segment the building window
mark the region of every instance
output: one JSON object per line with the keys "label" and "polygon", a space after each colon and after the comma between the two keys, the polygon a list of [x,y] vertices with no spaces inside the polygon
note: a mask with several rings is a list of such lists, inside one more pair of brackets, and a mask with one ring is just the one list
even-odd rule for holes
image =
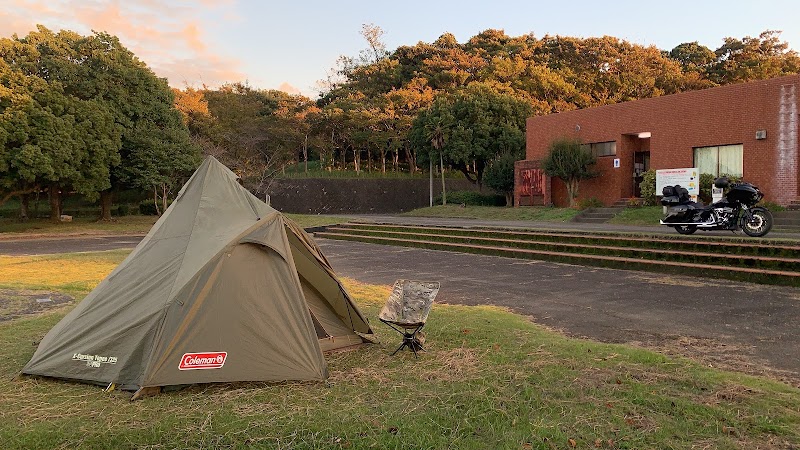
{"label": "building window", "polygon": [[595,157],[608,156],[616,155],[616,141],[609,141],[607,142],[602,142],[586,144],[582,144],[583,149],[591,152]]}
{"label": "building window", "polygon": [[716,177],[723,175],[729,175],[741,177],[743,174],[743,144],[735,144],[731,145],[704,147],[698,147],[694,148],[694,164],[700,173],[709,173]]}

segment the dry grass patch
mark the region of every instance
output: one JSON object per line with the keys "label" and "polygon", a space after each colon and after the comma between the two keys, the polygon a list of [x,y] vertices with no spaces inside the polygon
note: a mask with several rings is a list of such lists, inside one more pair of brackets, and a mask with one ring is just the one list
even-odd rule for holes
{"label": "dry grass patch", "polygon": [[712,404],[717,405],[723,403],[736,403],[745,402],[755,396],[761,395],[764,393],[754,388],[735,383],[725,383],[705,397],[704,402],[707,404]]}
{"label": "dry grass patch", "polygon": [[32,288],[40,287],[57,289],[63,291],[89,291],[111,272],[127,255],[131,251],[126,249],[103,252],[36,256],[0,256],[0,285],[5,287]]}
{"label": "dry grass patch", "polygon": [[24,315],[33,314],[37,314],[50,309],[59,307],[72,301],[72,297],[61,293],[48,291],[22,290],[0,289],[0,321],[10,320]]}
{"label": "dry grass patch", "polygon": [[390,286],[371,285],[357,281],[346,277],[341,279],[349,294],[354,297],[359,299],[361,305],[366,306],[382,307],[388,298],[392,290]]}
{"label": "dry grass patch", "polygon": [[433,359],[433,363],[425,364],[424,368],[420,370],[417,376],[421,379],[428,381],[444,382],[467,381],[481,376],[481,371],[486,367],[485,362],[486,350],[478,350],[470,348],[460,347],[442,351],[435,351],[429,356]]}

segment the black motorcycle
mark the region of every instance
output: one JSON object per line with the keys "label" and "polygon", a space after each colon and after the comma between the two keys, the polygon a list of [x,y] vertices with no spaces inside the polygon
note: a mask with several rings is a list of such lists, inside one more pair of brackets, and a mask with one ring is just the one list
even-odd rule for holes
{"label": "black motorcycle", "polygon": [[708,230],[725,230],[736,231],[740,229],[749,236],[756,237],[762,237],[769,232],[773,224],[773,216],[767,208],[754,206],[764,197],[761,191],[750,183],[742,182],[730,184],[728,178],[722,177],[714,181],[715,187],[723,189],[730,187],[725,197],[713,204],[705,206],[701,203],[692,202],[686,189],[679,185],[663,187],[661,205],[670,207],[667,215],[659,224],[675,228],[678,233],[688,235],[694,233],[697,229]]}

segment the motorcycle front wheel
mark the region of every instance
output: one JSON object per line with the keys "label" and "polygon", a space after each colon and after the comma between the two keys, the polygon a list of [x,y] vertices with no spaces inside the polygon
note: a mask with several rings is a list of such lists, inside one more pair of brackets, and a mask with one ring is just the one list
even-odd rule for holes
{"label": "motorcycle front wheel", "polygon": [[771,229],[773,225],[773,217],[770,211],[764,208],[758,207],[750,210],[748,214],[743,215],[741,219],[740,225],[745,234],[752,237],[761,237],[767,234]]}
{"label": "motorcycle front wheel", "polygon": [[698,228],[694,225],[676,225],[675,228],[677,232],[683,235],[689,235],[694,233],[697,229]]}

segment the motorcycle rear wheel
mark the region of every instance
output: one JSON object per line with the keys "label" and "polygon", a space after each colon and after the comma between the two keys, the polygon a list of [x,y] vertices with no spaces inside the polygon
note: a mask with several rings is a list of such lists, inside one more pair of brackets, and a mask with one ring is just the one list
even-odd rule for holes
{"label": "motorcycle rear wheel", "polygon": [[773,225],[773,217],[770,211],[764,208],[758,207],[759,208],[754,208],[750,211],[749,220],[747,215],[742,216],[740,224],[741,228],[746,235],[753,237],[761,237],[767,234],[771,229]]}
{"label": "motorcycle rear wheel", "polygon": [[690,235],[694,233],[697,229],[697,226],[693,225],[676,225],[675,228],[677,232],[683,235]]}

